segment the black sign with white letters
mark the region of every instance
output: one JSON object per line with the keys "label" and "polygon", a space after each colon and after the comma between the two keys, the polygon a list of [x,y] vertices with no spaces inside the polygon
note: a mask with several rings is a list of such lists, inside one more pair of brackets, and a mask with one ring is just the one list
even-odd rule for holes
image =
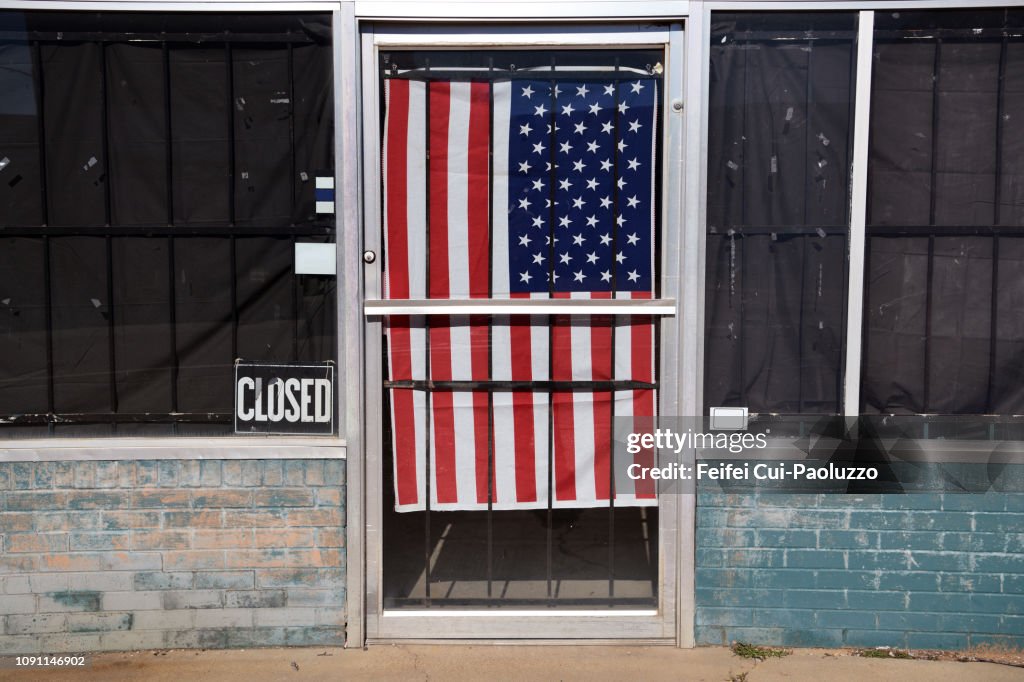
{"label": "black sign with white letters", "polygon": [[331,435],[334,431],[334,364],[305,365],[295,364],[268,364],[239,361],[236,364],[234,421],[236,434],[317,435]]}

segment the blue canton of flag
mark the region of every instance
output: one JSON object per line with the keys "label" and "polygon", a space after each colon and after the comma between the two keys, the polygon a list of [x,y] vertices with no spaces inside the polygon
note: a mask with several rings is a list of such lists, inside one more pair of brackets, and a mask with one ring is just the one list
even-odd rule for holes
{"label": "blue canton of flag", "polygon": [[578,82],[560,81],[552,87],[551,81],[512,81],[508,160],[508,227],[509,282],[512,293],[631,292],[652,292],[654,221],[654,148],[658,96],[656,79],[643,78],[632,80]]}

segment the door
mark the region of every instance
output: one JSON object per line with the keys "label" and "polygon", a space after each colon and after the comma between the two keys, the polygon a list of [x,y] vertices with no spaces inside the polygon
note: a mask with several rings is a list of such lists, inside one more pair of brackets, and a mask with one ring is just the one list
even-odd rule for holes
{"label": "door", "polygon": [[367,30],[363,36],[367,213],[365,243],[378,257],[366,269],[367,441],[367,631],[369,639],[673,639],[676,631],[678,500],[617,477],[613,430],[636,419],[678,413],[676,306],[678,223],[677,165],[670,160],[681,130],[665,103],[681,91],[680,27],[614,27],[603,30],[551,29],[539,34],[516,29],[478,34],[463,29],[419,35],[412,29]]}

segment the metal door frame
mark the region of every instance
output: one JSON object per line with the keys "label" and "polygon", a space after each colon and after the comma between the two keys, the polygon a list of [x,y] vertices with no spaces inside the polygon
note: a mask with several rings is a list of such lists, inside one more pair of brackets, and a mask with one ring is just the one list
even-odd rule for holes
{"label": "metal door frame", "polygon": [[[692,576],[693,496],[669,495],[659,500],[659,608],[646,610],[384,610],[382,602],[382,395],[382,314],[390,309],[381,300],[381,272],[379,260],[363,269],[365,355],[363,505],[365,536],[365,593],[349,595],[350,600],[364,599],[366,642],[425,641],[443,639],[620,642],[639,642],[692,645]],[[464,26],[361,25],[360,36],[363,174],[363,243],[365,249],[380,252],[382,216],[380,114],[380,80],[377,68],[379,50],[407,48],[534,48],[557,47],[613,49],[622,46],[664,48],[666,56],[665,91],[662,115],[662,294],[672,313],[661,320],[659,414],[679,414],[685,403],[681,357],[684,317],[680,310],[682,274],[683,216],[684,45],[681,22],[656,25]],[[688,559],[689,566],[680,566],[680,557]],[[497,311],[504,306],[491,302]]]}

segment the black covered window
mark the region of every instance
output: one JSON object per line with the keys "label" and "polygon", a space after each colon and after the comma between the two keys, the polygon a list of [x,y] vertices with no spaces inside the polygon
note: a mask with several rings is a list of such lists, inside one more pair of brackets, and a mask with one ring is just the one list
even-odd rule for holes
{"label": "black covered window", "polygon": [[825,414],[840,412],[846,303],[849,178],[855,57],[856,14],[849,13],[812,13],[734,14],[714,13],[712,19],[708,169],[705,379],[704,404],[748,406],[752,412]]}
{"label": "black covered window", "polygon": [[336,354],[334,278],[294,275],[293,243],[334,240],[334,216],[315,214],[314,185],[317,174],[333,175],[332,51],[329,15],[102,14],[0,12],[0,421],[5,436],[158,433],[201,434],[231,432],[234,360],[333,362]]}
{"label": "black covered window", "polygon": [[1015,126],[1024,116],[1024,10],[876,13],[871,117],[862,413],[1019,414],[1024,410],[1024,227],[1024,143]]}

